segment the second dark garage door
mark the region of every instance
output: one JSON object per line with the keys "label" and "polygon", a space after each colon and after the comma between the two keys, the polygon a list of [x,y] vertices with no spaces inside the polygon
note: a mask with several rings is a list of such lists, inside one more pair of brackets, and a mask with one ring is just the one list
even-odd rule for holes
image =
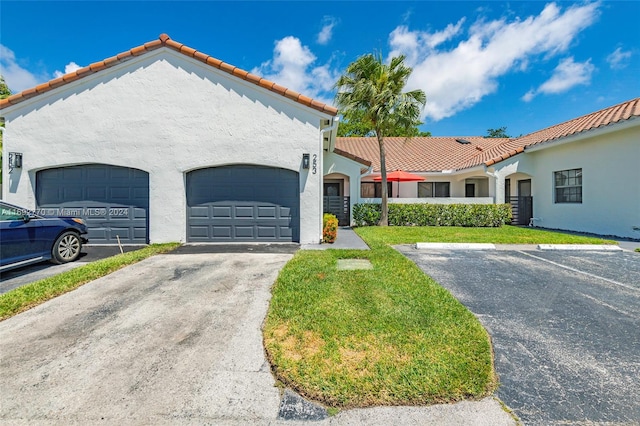
{"label": "second dark garage door", "polygon": [[299,178],[297,172],[285,169],[247,165],[234,165],[195,170],[187,174],[187,241],[192,242],[300,242],[300,213]]}

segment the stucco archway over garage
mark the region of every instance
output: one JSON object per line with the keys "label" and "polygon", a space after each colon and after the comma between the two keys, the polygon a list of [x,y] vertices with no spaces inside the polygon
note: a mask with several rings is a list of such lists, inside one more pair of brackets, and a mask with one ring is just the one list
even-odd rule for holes
{"label": "stucco archway over garage", "polygon": [[200,169],[189,172],[186,176],[187,222],[187,242],[300,242],[300,203],[299,176],[297,172],[285,169],[253,165],[229,165],[225,166]]}
{"label": "stucco archway over garage", "polygon": [[149,176],[147,172],[138,169],[100,164],[81,165],[46,169],[36,172],[36,204],[41,213],[58,215],[82,217],[90,230],[88,236],[90,244],[117,244],[118,240],[124,244],[148,244],[149,190]]}

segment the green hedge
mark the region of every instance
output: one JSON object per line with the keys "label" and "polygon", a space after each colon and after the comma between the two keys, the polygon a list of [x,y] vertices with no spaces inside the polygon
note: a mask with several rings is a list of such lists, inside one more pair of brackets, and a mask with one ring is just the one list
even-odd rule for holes
{"label": "green hedge", "polygon": [[[400,204],[389,204],[389,225],[398,226],[452,226],[475,227],[498,227],[511,222],[511,209],[510,204]],[[381,204],[366,203],[364,204],[354,204],[353,209],[353,218],[356,226],[372,226],[378,223],[381,213]]]}

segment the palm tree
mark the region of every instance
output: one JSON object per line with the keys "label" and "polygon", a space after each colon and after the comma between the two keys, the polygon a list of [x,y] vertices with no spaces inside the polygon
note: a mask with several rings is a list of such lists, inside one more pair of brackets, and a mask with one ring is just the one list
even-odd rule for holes
{"label": "palm tree", "polygon": [[426,94],[421,90],[415,90],[407,92],[402,92],[413,69],[404,64],[405,55],[392,58],[389,64],[383,63],[382,55],[367,54],[360,57],[349,65],[343,75],[339,78],[334,87],[338,90],[335,98],[338,108],[345,114],[352,114],[360,112],[364,121],[373,128],[379,144],[382,187],[382,210],[379,226],[388,226],[388,199],[386,166],[384,140],[384,136],[395,136],[390,133],[396,129],[404,129],[406,135],[411,135],[411,129],[420,124],[419,118],[426,101]]}

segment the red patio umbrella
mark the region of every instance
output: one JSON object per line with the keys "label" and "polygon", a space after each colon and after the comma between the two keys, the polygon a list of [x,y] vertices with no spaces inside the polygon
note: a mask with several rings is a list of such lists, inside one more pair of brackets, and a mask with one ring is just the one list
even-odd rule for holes
{"label": "red patio umbrella", "polygon": [[[400,170],[395,170],[387,173],[387,181],[394,182],[392,181],[399,182],[413,182],[424,181],[425,179],[424,177],[407,172]],[[379,182],[383,179],[381,176],[374,177],[374,181]],[[396,197],[399,197],[399,183],[398,185],[398,189]]]}

